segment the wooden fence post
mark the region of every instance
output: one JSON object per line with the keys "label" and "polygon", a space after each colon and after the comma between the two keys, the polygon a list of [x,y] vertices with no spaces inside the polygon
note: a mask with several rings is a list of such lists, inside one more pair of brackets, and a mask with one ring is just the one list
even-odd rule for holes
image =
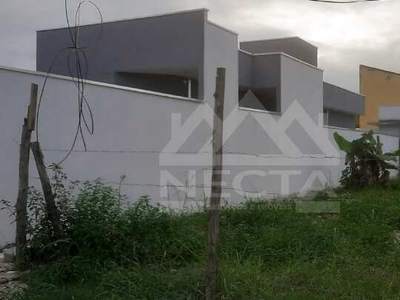
{"label": "wooden fence post", "polygon": [[31,84],[30,103],[28,110],[27,118],[24,118],[21,137],[19,164],[19,180],[18,193],[16,205],[16,251],[17,263],[21,263],[24,257],[23,253],[26,246],[27,218],[27,203],[29,180],[29,163],[30,149],[31,133],[35,128],[36,108],[37,102],[38,86],[35,84]]}
{"label": "wooden fence post", "polygon": [[47,172],[45,167],[43,154],[40,146],[39,142],[33,142],[30,144],[32,152],[34,156],[41,183],[46,204],[46,210],[47,218],[50,222],[52,227],[53,233],[55,238],[58,239],[62,236],[62,230],[59,212],[55,203],[55,199]]}
{"label": "wooden fence post", "polygon": [[[397,156],[397,161],[398,159],[397,164],[398,162],[398,166],[400,169],[400,156]],[[400,138],[399,141],[399,145],[398,143],[399,147],[398,145],[399,148],[397,149],[400,149]],[[399,171],[397,174],[398,176],[400,173]]]}
{"label": "wooden fence post", "polygon": [[218,254],[219,232],[219,214],[221,198],[221,186],[223,159],[223,129],[224,109],[225,87],[225,78],[226,72],[225,68],[218,68],[217,73],[216,82],[214,113],[212,145],[213,156],[212,177],[211,192],[210,205],[208,213],[207,251],[207,271],[206,294],[206,299],[210,300],[219,299],[219,277]]}

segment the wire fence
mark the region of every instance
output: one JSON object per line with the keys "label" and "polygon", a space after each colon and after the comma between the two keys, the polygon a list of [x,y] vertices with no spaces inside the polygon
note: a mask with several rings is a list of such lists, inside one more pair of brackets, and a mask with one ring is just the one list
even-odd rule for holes
{"label": "wire fence", "polygon": [[[186,155],[212,154],[212,151],[174,151],[152,150],[78,150],[76,149],[70,152],[73,153],[86,153],[90,154],[92,153],[115,154],[167,154]],[[277,158],[300,159],[335,159],[346,160],[345,156],[339,156],[318,154],[295,156],[280,154],[267,155],[267,154],[248,153],[239,151],[224,151],[221,153],[227,155],[227,154],[248,156],[252,156],[262,158]],[[46,148],[41,151],[48,152],[58,152],[63,153],[68,152],[71,150],[63,149],[50,148]]]}
{"label": "wire fence", "polygon": [[[152,188],[158,189],[167,188],[179,189],[181,191],[193,189],[211,190],[212,186],[211,184],[199,184],[193,183],[189,180],[184,184],[170,184],[159,182],[127,182],[123,180],[119,181],[104,179],[104,183],[121,187]],[[111,155],[126,154],[139,155],[143,154],[160,155],[164,154],[181,155],[194,155],[207,154],[211,155],[212,151],[165,151],[161,150],[129,149],[121,150],[112,149],[106,150],[83,150],[75,149],[70,153],[85,154],[102,154]],[[262,158],[275,159],[291,159],[298,160],[307,159],[312,160],[317,159],[338,160],[341,162],[337,167],[342,168],[343,164],[346,159],[345,155],[341,156],[318,154],[312,154],[299,156],[295,156],[280,154],[271,155],[254,153],[248,153],[240,151],[223,151],[222,155],[230,155],[249,156],[264,159]],[[248,189],[225,185],[221,187],[223,191],[230,191],[239,193],[243,195],[247,194],[251,195],[258,194],[271,197],[282,197],[282,193],[276,192],[261,191],[254,188],[250,188]],[[42,151],[60,153],[65,153],[71,151],[67,149],[47,148]],[[210,166],[204,167],[194,171],[209,171],[212,169],[210,160]],[[39,177],[30,177],[33,179],[39,180]],[[330,186],[327,187],[333,187],[333,185],[330,178]],[[162,170],[164,166],[160,166],[160,170]],[[372,160],[375,158],[365,159],[366,160]],[[290,167],[290,165],[285,165],[285,167]]]}
{"label": "wire fence", "polygon": [[[185,190],[183,189],[188,189],[197,188],[205,190],[211,189],[212,187],[211,185],[199,184],[190,184],[186,185],[168,184],[146,183],[131,183],[111,181],[107,180],[103,180],[104,183],[112,185],[132,187],[143,187],[164,188],[175,188]],[[222,190],[238,192],[246,194],[262,194],[268,196],[283,196],[279,193],[276,193],[260,191],[253,191],[237,188],[226,186],[221,187]],[[40,180],[40,178],[35,176],[30,176],[30,178],[36,180]]]}
{"label": "wire fence", "polygon": [[[164,154],[181,155],[196,155],[207,154],[211,155],[212,151],[179,151],[147,150],[98,150],[83,150],[75,149],[70,153],[87,154],[104,154],[108,155],[129,154],[145,154],[160,155]],[[194,184],[190,183],[184,184],[174,184],[150,183],[146,182],[139,183],[120,181],[115,181],[104,179],[104,183],[116,186],[153,188],[159,189],[166,188],[173,188],[183,191],[195,188],[196,189],[211,190],[212,186],[211,184]],[[253,156],[251,157],[274,159],[274,158],[295,159],[329,159],[344,160],[345,156],[314,155],[291,156],[287,155],[270,155],[253,153],[249,153],[238,151],[223,151],[222,155],[230,155]],[[247,194],[251,195],[258,194],[271,197],[281,197],[282,193],[275,192],[261,191],[254,188],[247,189],[226,185],[221,187],[223,191],[232,191],[242,194]],[[47,152],[65,153],[71,151],[67,149],[47,148],[42,151]],[[208,166],[195,171],[211,171],[212,167]],[[39,177],[31,177],[32,179],[39,180]],[[161,165],[159,170],[162,170]]]}

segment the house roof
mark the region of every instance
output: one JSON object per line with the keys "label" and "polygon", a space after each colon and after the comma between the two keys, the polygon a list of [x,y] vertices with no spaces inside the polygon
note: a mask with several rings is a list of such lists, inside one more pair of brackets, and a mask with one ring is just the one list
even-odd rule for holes
{"label": "house roof", "polygon": [[392,71],[387,70],[375,67],[365,65],[361,64],[360,63],[360,68],[364,68],[371,69],[387,73],[400,76],[400,73],[399,73]]}
{"label": "house roof", "polygon": [[240,43],[258,42],[269,41],[289,40],[298,40],[311,46],[317,48],[317,47],[306,40],[301,38],[297,36],[289,36],[291,37],[274,38],[270,39],[266,39],[248,40],[240,41]]}
{"label": "house roof", "polygon": [[[127,21],[144,19],[148,18],[161,17],[179,14],[182,14],[194,12],[199,12],[203,11],[208,14],[209,10],[210,9],[204,8],[197,8],[199,9],[184,10],[175,12],[171,12],[162,14],[158,14],[152,15],[133,18],[128,18],[109,21],[105,21],[102,23],[98,22],[85,24],[80,25],[81,27],[86,26],[91,26],[95,25],[115,23]],[[66,26],[62,26],[64,27],[58,27],[45,29],[37,30],[37,32],[66,29],[69,28]],[[71,23],[71,27],[75,27],[72,25]]]}

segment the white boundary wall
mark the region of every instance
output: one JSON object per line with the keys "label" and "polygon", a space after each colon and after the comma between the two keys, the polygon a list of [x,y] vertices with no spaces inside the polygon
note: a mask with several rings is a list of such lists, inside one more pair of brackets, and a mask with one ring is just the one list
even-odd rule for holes
{"label": "white boundary wall", "polygon": [[[65,172],[74,180],[93,180],[101,176],[106,182],[119,182],[121,175],[126,175],[126,183],[136,184],[138,186],[124,186],[121,191],[134,200],[143,195],[148,195],[157,200],[160,194],[160,178],[159,153],[171,138],[171,115],[179,112],[184,120],[197,108],[203,108],[203,103],[147,92],[146,93],[120,87],[116,88],[109,85],[88,83],[86,87],[86,94],[93,110],[95,121],[95,136],[87,136],[88,150],[112,151],[110,153],[74,152],[63,165]],[[38,84],[41,89],[45,76],[28,72],[0,69],[0,76],[0,135],[1,139],[0,150],[0,199],[5,199],[14,203],[17,195],[19,145],[22,126],[29,100],[31,82]],[[46,164],[60,161],[66,154],[65,150],[70,149],[76,129],[78,113],[77,89],[71,80],[57,76],[48,80],[40,111],[39,128],[39,139],[44,152]],[[0,244],[10,243],[15,224],[9,226],[10,220],[6,211],[0,211]],[[31,159],[30,172],[30,183],[38,184],[36,167]],[[196,151],[196,143],[186,145],[186,151]],[[83,150],[83,142],[79,141],[75,150]],[[143,151],[143,153],[131,153],[127,151]],[[32,140],[36,139],[34,131]],[[47,149],[59,149],[51,151]]]}
{"label": "white boundary wall", "polygon": [[[185,204],[201,206],[209,191],[211,158],[210,147],[211,127],[210,118],[206,117],[212,108],[207,103],[181,98],[103,84],[88,82],[86,94],[93,110],[95,119],[95,135],[87,138],[89,152],[83,152],[82,142],[78,143],[76,150],[62,166],[72,180],[93,180],[99,177],[117,188],[121,174],[126,176],[121,190],[132,201],[143,195],[148,195],[155,201],[177,207]],[[250,196],[260,193],[272,198],[280,194],[300,193],[305,188],[321,188],[327,184],[337,186],[344,164],[344,153],[329,153],[330,144],[334,146],[333,133],[338,132],[349,139],[358,138],[362,132],[320,126],[320,131],[304,133],[300,128],[310,126],[307,120],[290,122],[286,114],[282,115],[236,108],[227,116],[224,135],[226,136],[224,162],[225,199],[232,204],[244,201],[243,195]],[[29,100],[30,84],[35,83],[41,87],[45,78],[43,74],[3,68],[0,72],[1,109],[0,114],[0,199],[5,199],[15,203],[17,193],[19,145],[22,123]],[[77,106],[76,89],[71,79],[55,76],[50,78],[44,94],[40,117],[40,140],[47,164],[61,160],[71,145],[77,123]],[[0,245],[12,242],[15,224],[10,225],[7,211],[0,211]],[[386,151],[398,149],[398,137],[380,135]],[[36,168],[32,160],[30,168],[31,185],[38,185]],[[301,106],[292,106],[297,116],[301,113]],[[315,145],[328,151],[321,154],[315,149]],[[183,144],[174,144],[177,136],[183,139]],[[174,156],[175,145],[183,155]],[[293,144],[305,155],[292,150]],[[179,129],[187,130],[187,140]],[[284,131],[279,132],[280,126],[288,126]]]}

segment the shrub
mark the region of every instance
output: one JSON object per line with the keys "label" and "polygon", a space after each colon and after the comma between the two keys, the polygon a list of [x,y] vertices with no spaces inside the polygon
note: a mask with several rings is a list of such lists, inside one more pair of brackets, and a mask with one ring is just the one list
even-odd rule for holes
{"label": "shrub", "polygon": [[[41,192],[31,187],[29,193],[29,225],[28,252],[30,260],[38,263],[54,261],[66,256],[78,256],[99,261],[113,261],[119,264],[148,264],[158,262],[176,266],[199,260],[205,244],[205,236],[203,230],[204,219],[202,213],[199,219],[197,214],[187,215],[172,212],[159,205],[151,205],[149,196],[144,196],[131,206],[121,205],[121,197],[118,190],[106,185],[99,180],[92,182],[72,182],[66,185],[67,177],[59,167],[53,167],[54,174],[51,181],[55,196],[55,201],[61,215],[63,231],[63,238],[57,241],[53,240],[46,215],[44,198]],[[180,226],[186,219],[188,226]]]}
{"label": "shrub", "polygon": [[346,169],[342,172],[342,176],[340,182],[342,186],[354,188],[355,187],[365,187],[382,185],[387,186],[389,183],[390,170],[400,170],[397,166],[388,161],[395,161],[395,156],[399,156],[399,151],[384,154],[382,149],[383,145],[379,139],[375,139],[372,130],[367,133],[363,133],[361,137],[350,142],[335,131],[334,137],[340,149],[346,153]]}

